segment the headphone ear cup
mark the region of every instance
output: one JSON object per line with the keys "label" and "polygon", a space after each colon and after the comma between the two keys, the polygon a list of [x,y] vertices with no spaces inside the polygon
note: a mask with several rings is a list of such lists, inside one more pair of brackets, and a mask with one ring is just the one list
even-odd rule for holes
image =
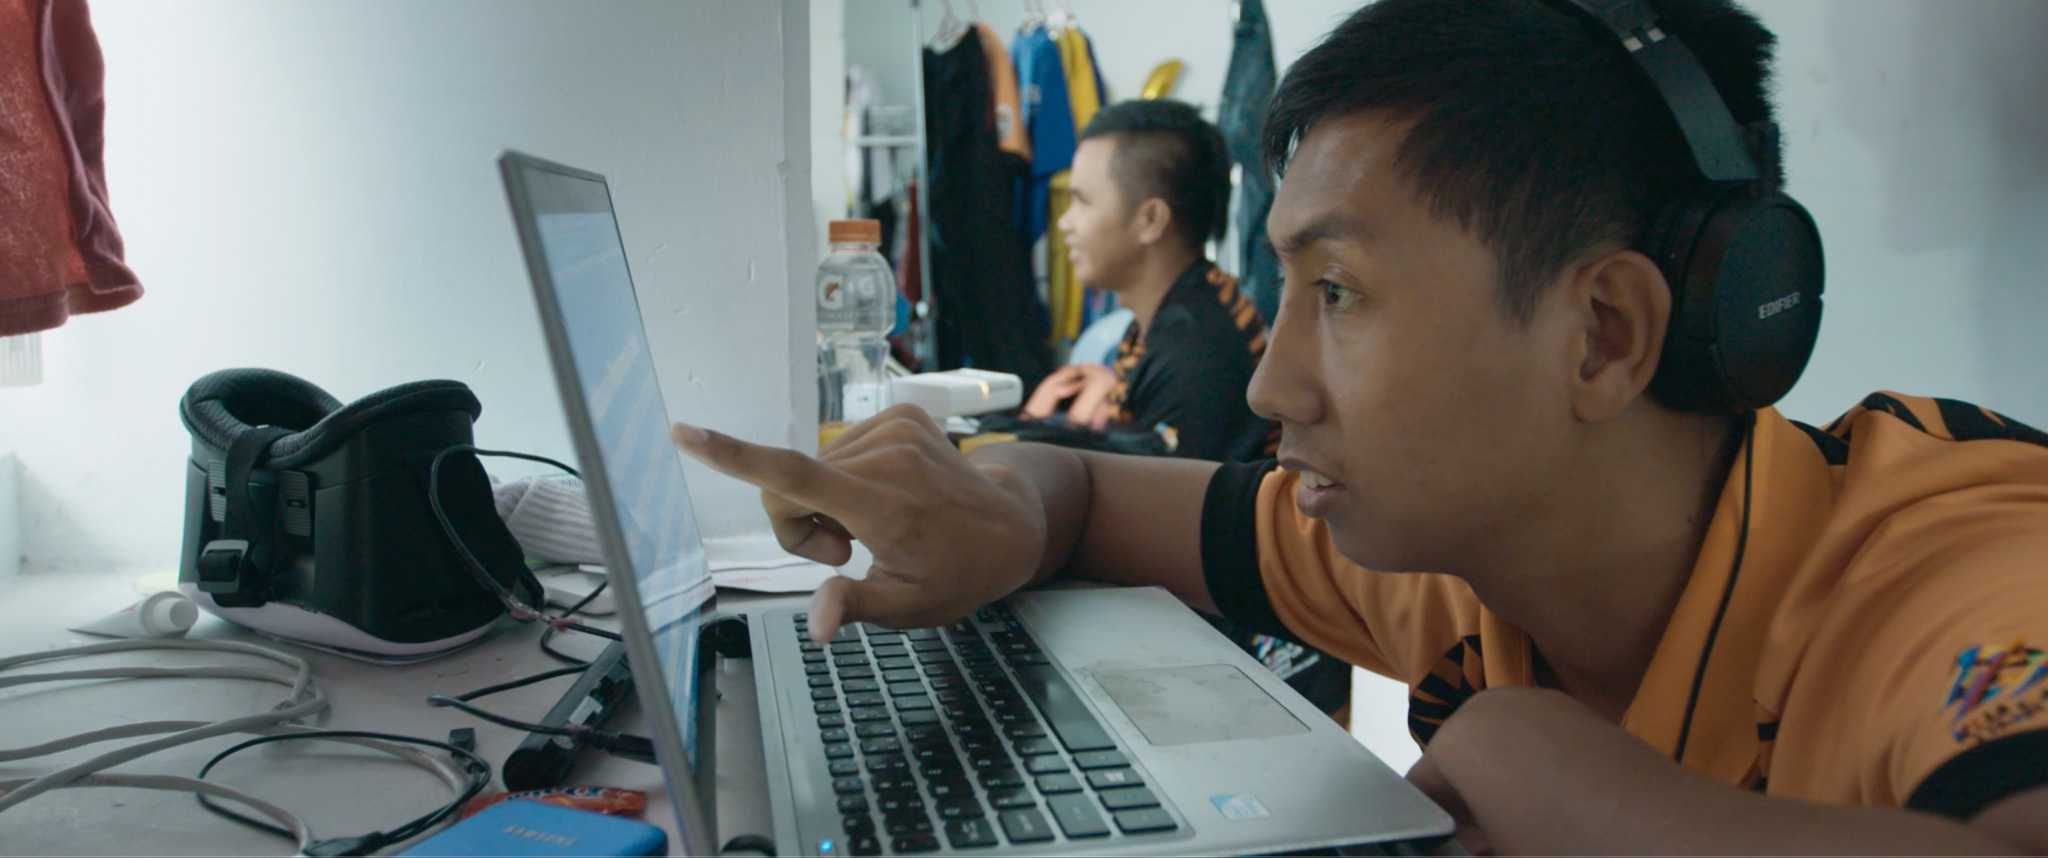
{"label": "headphone ear cup", "polygon": [[1672,287],[1674,303],[1658,370],[1650,392],[1666,405],[1685,411],[1712,414],[1742,413],[1771,405],[1788,392],[1806,367],[1818,336],[1825,263],[1819,233],[1809,214],[1792,198],[1776,194],[1758,197],[1738,191],[1716,197],[1688,199],[1666,214],[1648,245]]}

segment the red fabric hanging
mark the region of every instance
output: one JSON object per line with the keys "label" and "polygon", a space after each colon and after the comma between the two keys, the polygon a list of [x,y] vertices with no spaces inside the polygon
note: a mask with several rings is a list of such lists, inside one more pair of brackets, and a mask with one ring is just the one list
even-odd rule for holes
{"label": "red fabric hanging", "polygon": [[59,327],[73,313],[99,312],[130,304],[141,296],[142,288],[123,260],[123,243],[109,208],[103,161],[104,133],[103,60],[84,0],[0,0],[0,301],[0,337]]}

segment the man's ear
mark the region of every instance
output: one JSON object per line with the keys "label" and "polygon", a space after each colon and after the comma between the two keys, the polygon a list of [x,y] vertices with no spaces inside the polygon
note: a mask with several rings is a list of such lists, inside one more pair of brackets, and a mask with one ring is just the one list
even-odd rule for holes
{"label": "man's ear", "polygon": [[1139,243],[1147,246],[1157,244],[1168,235],[1172,227],[1173,214],[1169,205],[1162,198],[1152,197],[1137,206],[1131,221],[1135,236]]}
{"label": "man's ear", "polygon": [[1644,393],[1658,367],[1672,307],[1672,293],[1660,269],[1642,253],[1623,249],[1595,257],[1578,268],[1566,290],[1583,334],[1575,360],[1577,371],[1573,381],[1573,410],[1579,420],[1600,422],[1618,415]]}

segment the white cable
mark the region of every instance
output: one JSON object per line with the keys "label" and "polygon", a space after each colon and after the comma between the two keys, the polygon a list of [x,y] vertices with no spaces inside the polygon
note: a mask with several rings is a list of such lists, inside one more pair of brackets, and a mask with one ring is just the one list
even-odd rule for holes
{"label": "white cable", "polygon": [[289,686],[292,691],[269,711],[191,727],[192,722],[155,722],[94,731],[28,748],[0,750],[0,760],[22,759],[30,750],[70,748],[142,732],[153,733],[178,731],[164,737],[120,748],[30,780],[0,796],[0,813],[39,794],[103,770],[161,750],[230,733],[256,731],[314,714],[328,706],[324,693],[312,683],[310,665],[303,659],[261,646],[237,642],[170,639],[116,641],[54,650],[0,659],[0,671],[28,664],[80,656],[139,650],[174,650],[228,652],[263,657],[296,669],[292,676],[246,668],[209,666],[178,668],[127,667],[46,673],[0,679],[0,688],[43,682],[112,678],[219,676],[254,679]]}
{"label": "white cable", "polygon": [[[280,807],[248,794],[211,782],[174,775],[124,774],[94,774],[79,777],[66,784],[69,788],[92,787],[122,787],[202,793],[237,802],[258,811],[292,833],[302,854],[314,844],[309,827],[299,817]],[[0,780],[0,791],[12,790],[30,783],[36,779]]]}
{"label": "white cable", "polygon": [[[326,732],[290,723],[326,708],[326,695],[313,683],[311,667],[304,659],[266,647],[241,642],[170,639],[116,641],[0,658],[0,671],[31,664],[83,656],[142,650],[172,650],[237,653],[265,658],[293,669],[291,676],[247,666],[112,667],[0,677],[0,689],[44,682],[131,678],[223,678],[262,681],[288,686],[290,692],[267,712],[214,722],[188,721],[152,721],[108,727],[22,748],[0,749],[0,762],[29,759],[101,742],[144,735],[173,734],[106,753],[61,770],[33,778],[0,780],[0,812],[51,789],[82,787],[125,787],[202,793],[240,803],[279,823],[296,841],[301,854],[316,844],[309,827],[302,819],[279,806],[217,783],[173,775],[103,774],[101,770],[171,747],[230,733],[287,734]],[[460,796],[470,786],[470,772],[410,745],[364,737],[326,736],[323,740],[353,744],[386,753],[430,770]]]}

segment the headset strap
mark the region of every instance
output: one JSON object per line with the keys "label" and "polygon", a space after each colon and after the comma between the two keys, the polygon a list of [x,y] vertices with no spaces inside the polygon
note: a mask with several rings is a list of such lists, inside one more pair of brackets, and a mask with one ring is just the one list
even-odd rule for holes
{"label": "headset strap", "polygon": [[227,451],[224,480],[225,512],[219,538],[207,544],[198,561],[199,589],[217,596],[233,594],[238,600],[262,604],[261,592],[269,579],[277,549],[276,502],[277,487],[272,487],[260,501],[253,496],[250,477],[276,440],[294,433],[290,430],[273,426],[247,428],[236,434]]}

